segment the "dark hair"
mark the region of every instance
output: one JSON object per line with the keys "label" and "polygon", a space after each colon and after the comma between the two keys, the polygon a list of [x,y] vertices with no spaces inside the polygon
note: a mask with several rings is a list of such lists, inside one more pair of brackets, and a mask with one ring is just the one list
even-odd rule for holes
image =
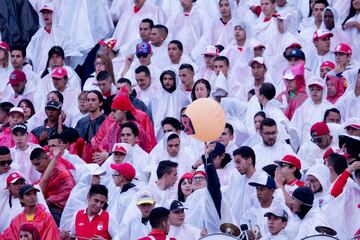
{"label": "dark hair", "polygon": [[186,179],[190,180],[191,182],[192,180],[193,179],[184,178],[180,178],[179,182],[178,183],[178,189],[177,194],[178,192],[177,196],[178,194],[178,200],[182,202],[185,202],[185,197],[181,189],[181,185],[185,180]]}
{"label": "dark hair", "polygon": [[64,130],[63,131],[60,135],[60,141],[64,143],[68,143],[71,144],[76,142],[80,137],[80,136],[77,130],[73,128],[68,128]]}
{"label": "dark hair", "polygon": [[158,179],[161,179],[166,173],[169,174],[172,172],[172,169],[177,167],[178,165],[178,163],[168,160],[164,160],[159,162],[156,172]]}
{"label": "dark hair", "polygon": [[208,91],[208,95],[207,97],[211,96],[210,95],[211,90],[211,86],[208,80],[204,79],[199,79],[194,83],[191,93],[191,97],[192,101],[195,101],[197,99],[195,93],[195,87],[199,84],[201,83],[205,85],[205,86]]}
{"label": "dark hair", "polygon": [[[316,4],[324,4],[325,6],[326,7],[330,5],[328,4],[327,0],[317,0],[314,2],[314,6]],[[310,2],[312,1],[309,0],[309,13],[308,17],[311,17],[312,15],[312,10]]]}
{"label": "dark hair", "polygon": [[108,80],[108,79],[112,81],[112,77],[110,73],[106,71],[100,71],[96,76],[96,80],[99,81],[101,81]]}
{"label": "dark hair", "polygon": [[325,111],[323,121],[325,122],[327,117],[329,116],[330,112],[332,112],[337,113],[340,117],[341,119],[341,116],[340,111],[336,108],[331,108],[329,109],[328,109]]}
{"label": "dark hair", "polygon": [[221,161],[220,166],[220,168],[224,168],[230,161],[231,163],[232,158],[231,158],[230,154],[226,153],[225,152],[224,157]]}
{"label": "dark hair", "polygon": [[102,103],[104,102],[104,98],[100,91],[96,90],[91,90],[89,91],[88,91],[86,95],[90,94],[88,93],[92,93],[96,95],[97,95],[99,102],[103,102]]}
{"label": "dark hair", "polygon": [[150,77],[151,76],[149,68],[146,66],[142,65],[138,67],[135,69],[135,74],[140,74],[138,73],[144,72],[146,77]]}
{"label": "dark hair", "polygon": [[53,134],[48,137],[48,141],[51,140],[58,139],[60,142],[61,138],[61,135],[59,133],[55,133]]}
{"label": "dark hair", "polygon": [[229,59],[227,57],[223,56],[218,56],[214,59],[214,63],[216,61],[221,61],[225,62],[225,63],[228,67],[230,64]]}
{"label": "dark hair", "polygon": [[21,51],[23,58],[27,57],[26,56],[26,49],[24,47],[20,46],[12,46],[10,52],[11,54],[11,52],[16,50],[17,51]]}
{"label": "dark hair", "polygon": [[3,111],[8,117],[11,108],[15,106],[11,103],[9,102],[1,102],[0,105],[0,110]]}
{"label": "dark hair", "polygon": [[63,103],[64,102],[64,98],[62,93],[56,90],[52,91],[47,94],[47,96],[52,93],[53,93],[58,96],[59,100],[59,102]]}
{"label": "dark hair", "polygon": [[170,142],[168,141],[175,139],[180,139],[179,135],[175,133],[171,133],[168,137],[166,141],[166,142]]}
{"label": "dark hair", "polygon": [[152,229],[156,229],[160,227],[163,221],[168,221],[168,219],[171,211],[163,207],[157,207],[151,210],[149,217],[149,221],[152,228]]}
{"label": "dark hair", "polygon": [[4,146],[0,146],[0,155],[5,155],[10,154],[10,151],[8,147]]}
{"label": "dark hair", "polygon": [[178,40],[174,40],[170,41],[168,45],[173,44],[177,45],[178,48],[182,51],[183,51],[183,44]]}
{"label": "dark hair", "polygon": [[343,173],[346,169],[348,166],[346,158],[336,153],[331,153],[329,156],[329,158],[327,160],[328,165],[333,167],[334,170],[337,175],[339,175]]}
{"label": "dark hair", "polygon": [[295,179],[296,177],[299,181],[301,179],[302,175],[300,171],[301,170],[296,169],[294,172]]}
{"label": "dark hair", "polygon": [[38,230],[36,226],[30,223],[24,223],[26,224],[22,224],[19,231],[22,231],[30,233],[32,235],[32,239],[35,240],[40,240],[40,235]]}
{"label": "dark hair", "polygon": [[148,18],[144,18],[146,19],[142,19],[141,23],[149,23],[151,30],[154,26],[154,24],[153,20],[152,20]]}
{"label": "dark hair", "polygon": [[266,116],[265,112],[261,111],[257,112],[254,116],[254,120],[257,116],[260,116],[264,118],[265,120]]}
{"label": "dark hair", "polygon": [[63,48],[59,46],[54,46],[49,50],[48,55],[48,62],[49,60],[52,56],[53,55],[55,54],[59,56],[63,59],[65,59],[65,54]]}
{"label": "dark hair", "polygon": [[345,24],[347,20],[348,20],[354,16],[356,15],[356,10],[353,6],[353,1],[355,0],[352,0],[350,6],[350,8],[348,16],[347,16],[342,24],[343,25]]}
{"label": "dark hair", "polygon": [[44,149],[40,148],[37,148],[33,149],[30,155],[30,160],[38,159],[39,158],[44,155],[47,155]]}
{"label": "dark hair", "polygon": [[107,199],[108,197],[108,188],[107,190],[106,186],[99,184],[94,184],[92,185],[91,185],[90,189],[88,193],[88,194],[90,197],[95,195],[98,194],[105,196]]}
{"label": "dark hair", "polygon": [[266,118],[262,120],[260,126],[260,131],[262,131],[264,126],[272,127],[273,126],[277,126],[277,125],[274,119],[270,118]]}
{"label": "dark hair", "polygon": [[35,114],[35,109],[33,104],[30,100],[26,99],[22,99],[18,104],[18,107],[20,107],[20,104],[24,103],[23,102],[29,107],[31,111],[29,119],[30,118]]}
{"label": "dark hair", "polygon": [[139,136],[139,130],[136,124],[132,122],[127,122],[121,125],[121,129],[127,128],[131,129],[131,130],[135,137]]}
{"label": "dark hair", "polygon": [[119,78],[121,79],[117,80],[117,83],[122,84],[122,83],[126,83],[127,84],[131,87],[132,85],[131,81],[127,78]]}
{"label": "dark hair", "polygon": [[214,46],[218,49],[219,53],[220,53],[225,49],[223,45],[218,44]]}
{"label": "dark hair", "polygon": [[161,121],[161,125],[163,128],[165,124],[169,124],[170,125],[176,129],[176,131],[178,131],[182,129],[182,126],[179,120],[175,118],[171,117],[167,117],[165,118]]}
{"label": "dark hair", "polygon": [[153,28],[155,28],[159,30],[159,31],[163,31],[163,33],[167,35],[168,33],[168,28],[166,26],[159,24],[155,24]]}
{"label": "dark hair", "polygon": [[235,134],[234,133],[234,129],[232,125],[228,123],[225,124],[225,129],[228,129],[231,135]]}
{"label": "dark hair", "polygon": [[243,158],[245,159],[250,158],[252,159],[252,163],[254,167],[255,166],[256,160],[255,152],[254,151],[251,147],[247,146],[243,146],[233,151],[233,156],[239,155]]}
{"label": "dark hair", "polygon": [[180,65],[179,70],[187,69],[191,71],[193,73],[194,73],[194,69],[192,65],[190,64],[184,63]]}
{"label": "dark hair", "polygon": [[276,94],[276,90],[273,84],[271,83],[263,83],[260,88],[259,90],[259,94],[264,96],[267,100],[270,100],[274,98]]}

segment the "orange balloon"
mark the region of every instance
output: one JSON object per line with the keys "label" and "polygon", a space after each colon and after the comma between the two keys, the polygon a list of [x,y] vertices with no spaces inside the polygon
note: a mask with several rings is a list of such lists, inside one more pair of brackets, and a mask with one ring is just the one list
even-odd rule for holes
{"label": "orange balloon", "polygon": [[199,140],[204,142],[215,141],[222,133],[225,127],[225,113],[223,109],[219,103],[209,98],[200,98],[191,103],[186,109],[185,113],[190,119],[195,132],[192,136]]}

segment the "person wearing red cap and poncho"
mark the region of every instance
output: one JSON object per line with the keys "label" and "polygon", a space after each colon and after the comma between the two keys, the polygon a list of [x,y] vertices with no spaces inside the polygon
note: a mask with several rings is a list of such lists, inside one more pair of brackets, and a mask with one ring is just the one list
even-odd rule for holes
{"label": "person wearing red cap and poncho", "polygon": [[140,110],[135,109],[131,103],[128,96],[124,94],[121,94],[115,97],[111,106],[112,112],[106,119],[99,128],[96,134],[91,141],[93,148],[95,152],[93,155],[93,161],[100,164],[105,161],[111,151],[114,144],[120,142],[120,135],[121,129],[120,124],[130,121],[136,123],[139,130],[139,144],[145,151],[150,152],[152,148],[156,145],[156,141],[151,121],[146,114]]}
{"label": "person wearing red cap and poncho", "polygon": [[323,80],[325,78],[326,74],[335,68],[335,64],[333,62],[329,61],[324,61],[320,66],[320,76]]}

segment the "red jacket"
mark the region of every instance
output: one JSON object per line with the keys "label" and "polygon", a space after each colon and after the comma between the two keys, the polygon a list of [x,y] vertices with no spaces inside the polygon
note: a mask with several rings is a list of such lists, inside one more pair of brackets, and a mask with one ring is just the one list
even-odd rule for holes
{"label": "red jacket", "polygon": [[144,237],[137,240],[153,240],[152,238],[148,237],[149,236],[151,236],[157,240],[177,240],[174,238],[167,238],[167,237],[164,231],[163,230],[155,229],[150,232],[147,237]]}
{"label": "red jacket", "polygon": [[38,230],[40,234],[40,239],[43,240],[51,239],[54,240],[60,240],[60,233],[56,224],[53,218],[50,213],[46,212],[45,207],[38,203],[33,221],[27,221],[24,211],[22,212],[12,219],[10,226],[5,230],[3,235],[3,239],[10,240],[19,239],[20,227],[24,224],[29,223],[35,225]]}

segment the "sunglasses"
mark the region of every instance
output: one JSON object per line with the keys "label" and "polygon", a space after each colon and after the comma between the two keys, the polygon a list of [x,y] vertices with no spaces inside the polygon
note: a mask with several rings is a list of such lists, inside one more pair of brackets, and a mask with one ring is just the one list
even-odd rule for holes
{"label": "sunglasses", "polygon": [[287,163],[281,162],[280,161],[279,165],[281,168],[286,167],[292,167],[292,165]]}
{"label": "sunglasses", "polygon": [[136,53],[136,57],[139,58],[146,58],[148,55],[148,53]]}
{"label": "sunglasses", "polygon": [[5,166],[6,164],[10,166],[11,165],[13,161],[10,159],[11,160],[0,161],[0,166]]}
{"label": "sunglasses", "polygon": [[311,138],[311,142],[316,143],[322,143],[323,141],[322,136],[318,137],[315,137]]}

